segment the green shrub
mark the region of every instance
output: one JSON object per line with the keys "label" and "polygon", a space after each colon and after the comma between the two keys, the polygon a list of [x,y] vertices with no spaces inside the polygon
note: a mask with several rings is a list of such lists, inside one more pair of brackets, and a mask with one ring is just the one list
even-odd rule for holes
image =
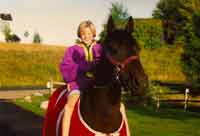
{"label": "green shrub", "polygon": [[182,55],[182,63],[183,61],[182,65],[184,73],[187,75],[187,79],[194,82],[200,82],[200,38],[199,38],[195,36],[193,36],[193,37],[189,42],[185,44],[184,49],[184,53]]}
{"label": "green shrub", "polygon": [[161,22],[160,20],[152,19],[136,19],[135,24],[135,30],[134,35],[137,39],[138,40],[144,44],[141,45],[145,48],[149,48],[153,49],[154,48],[158,48],[162,46],[162,38],[163,32],[161,24]]}

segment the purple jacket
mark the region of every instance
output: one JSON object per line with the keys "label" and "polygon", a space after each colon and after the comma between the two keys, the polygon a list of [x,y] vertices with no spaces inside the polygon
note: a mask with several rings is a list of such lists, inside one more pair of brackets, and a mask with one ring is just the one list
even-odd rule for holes
{"label": "purple jacket", "polygon": [[99,61],[101,57],[102,49],[101,45],[97,43],[94,44],[89,47],[91,48],[85,48],[87,47],[82,44],[76,44],[68,48],[66,51],[62,61],[60,65],[60,70],[62,74],[64,81],[69,84],[71,90],[77,89],[82,90],[87,88],[93,85],[93,80],[91,71],[95,64],[95,62],[97,62]]}

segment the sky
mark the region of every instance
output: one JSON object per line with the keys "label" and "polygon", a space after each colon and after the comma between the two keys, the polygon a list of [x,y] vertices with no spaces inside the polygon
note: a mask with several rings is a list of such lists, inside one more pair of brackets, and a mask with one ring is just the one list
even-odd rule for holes
{"label": "sky", "polygon": [[[128,9],[128,13],[135,18],[147,18],[152,17],[152,11],[156,8],[156,3],[160,0],[0,0],[0,13],[9,13],[12,15],[13,19],[11,26],[13,33],[17,34],[21,39],[23,43],[28,43],[32,42],[33,36],[34,33],[38,32],[41,36],[44,44],[57,45],[68,46],[72,45],[77,37],[76,33],[79,23],[84,20],[91,20],[96,27],[97,31],[97,35],[102,31],[102,27],[106,22],[108,17],[112,2],[118,2],[122,3],[124,7]],[[24,36],[24,31],[28,31],[30,35],[27,37]]]}

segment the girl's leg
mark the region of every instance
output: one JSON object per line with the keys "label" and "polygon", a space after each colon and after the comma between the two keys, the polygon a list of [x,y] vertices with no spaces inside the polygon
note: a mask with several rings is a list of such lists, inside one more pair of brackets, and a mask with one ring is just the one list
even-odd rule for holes
{"label": "girl's leg", "polygon": [[67,102],[64,108],[64,113],[62,123],[62,136],[69,136],[69,132],[70,124],[72,113],[74,109],[74,107],[80,95],[80,93],[72,93],[74,94],[70,94],[67,99]]}
{"label": "girl's leg", "polygon": [[123,115],[122,116],[124,117],[126,126],[127,128],[127,136],[131,136],[130,133],[130,131],[128,123],[126,114],[125,107],[123,103],[121,103],[120,110]]}

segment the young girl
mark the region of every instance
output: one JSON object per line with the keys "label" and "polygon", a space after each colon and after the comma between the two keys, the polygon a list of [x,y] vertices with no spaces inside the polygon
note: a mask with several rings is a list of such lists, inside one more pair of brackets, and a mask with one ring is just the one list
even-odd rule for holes
{"label": "young girl", "polygon": [[69,130],[70,122],[73,110],[76,102],[80,95],[81,91],[88,88],[93,85],[93,76],[91,71],[96,61],[99,61],[101,54],[102,50],[101,45],[96,42],[95,38],[96,34],[96,30],[95,27],[91,21],[85,21],[81,22],[78,28],[77,34],[80,39],[80,43],[78,43],[68,48],[65,54],[62,62],[60,66],[60,70],[63,76],[64,80],[67,84],[69,93],[68,97],[67,102],[64,109],[64,114],[62,124],[62,135],[64,136],[68,136],[69,134]]}
{"label": "young girl", "polygon": [[[96,42],[95,38],[96,34],[96,30],[95,27],[91,21],[85,21],[81,22],[78,28],[77,34],[80,39],[80,43],[78,43],[68,48],[65,54],[62,62],[60,66],[60,70],[63,76],[64,80],[67,84],[69,93],[68,97],[67,102],[64,108],[64,114],[62,124],[62,136],[68,136],[69,134],[70,123],[72,114],[75,104],[79,97],[81,92],[82,91],[86,89],[91,87],[93,84],[93,76],[91,71],[93,67],[100,59],[102,51],[102,49],[101,45]],[[125,117],[125,121],[128,128],[128,124],[125,111],[125,108],[123,104],[121,104],[120,110],[124,116]],[[128,129],[127,131],[128,135],[126,136],[130,136],[130,133]]]}

